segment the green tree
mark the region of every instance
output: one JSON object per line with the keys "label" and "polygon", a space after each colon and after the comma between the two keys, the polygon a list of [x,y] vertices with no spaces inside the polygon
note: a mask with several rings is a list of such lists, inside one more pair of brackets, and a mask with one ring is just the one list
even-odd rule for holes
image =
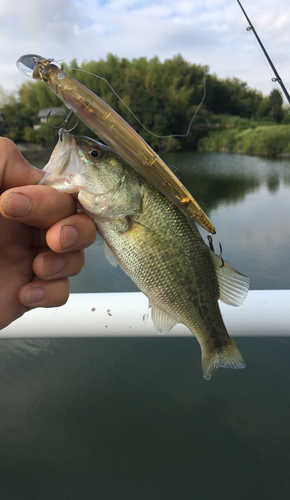
{"label": "green tree", "polygon": [[[193,149],[199,139],[218,127],[222,130],[239,117],[239,127],[245,127],[247,120],[261,119],[279,122],[289,120],[282,108],[282,97],[276,89],[270,96],[264,98],[260,92],[248,88],[247,84],[236,78],[230,79],[220,79],[215,75],[210,75],[208,67],[189,63],[179,54],[162,62],[156,57],[148,60],[144,57],[136,58],[130,61],[125,58],[120,59],[116,55],[108,54],[105,60],[93,61],[83,61],[80,65],[75,58],[66,71],[108,103],[114,109],[154,148],[161,150],[188,148]],[[37,116],[40,109],[63,105],[60,99],[41,81],[28,81],[22,84],[17,95],[7,96],[0,87],[0,109],[6,120],[2,124],[2,132],[17,141],[28,141],[35,140],[46,143],[57,140],[57,132],[53,132],[45,123],[36,132],[34,125],[39,123]],[[162,136],[179,136],[185,134],[191,119],[204,95],[204,77],[206,77],[206,96],[204,102],[192,124],[188,136],[163,139]],[[77,130],[77,134],[92,135],[91,131],[81,122]]]}
{"label": "green tree", "polygon": [[273,119],[277,122],[280,123],[282,120],[284,115],[282,107],[283,103],[283,99],[281,94],[279,90],[275,89],[273,89],[269,96],[270,114]]}

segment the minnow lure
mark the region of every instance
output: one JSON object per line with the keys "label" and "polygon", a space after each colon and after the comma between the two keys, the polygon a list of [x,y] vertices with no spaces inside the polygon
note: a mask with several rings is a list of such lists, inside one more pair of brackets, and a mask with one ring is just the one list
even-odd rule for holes
{"label": "minnow lure", "polygon": [[207,216],[189,192],[163,161],[129,124],[104,101],[65,72],[51,59],[46,59],[36,55],[30,54],[18,58],[17,65],[18,69],[27,76],[41,80],[96,134],[122,158],[150,183],[187,215],[194,220],[207,231],[212,234],[216,232],[213,225]]}

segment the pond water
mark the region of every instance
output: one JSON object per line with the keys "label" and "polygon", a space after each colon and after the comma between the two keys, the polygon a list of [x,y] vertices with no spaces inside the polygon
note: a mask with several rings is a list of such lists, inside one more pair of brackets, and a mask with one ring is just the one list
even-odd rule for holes
{"label": "pond water", "polygon": [[[195,338],[163,338],[5,340],[0,341],[0,497],[6,500],[100,500],[140,500],[243,499],[284,500],[290,499],[290,418],[289,414],[290,338],[237,338],[237,343],[247,362],[246,370],[219,370],[208,383],[201,377],[200,350]],[[185,153],[166,155],[166,163],[180,169],[183,181],[210,217],[217,230],[214,240],[215,248],[221,241],[224,259],[241,272],[250,276],[252,289],[288,289],[290,284],[289,253],[290,225],[290,160],[269,160],[247,156]],[[86,265],[81,275],[71,279],[72,292],[136,291],[136,287],[120,270],[113,267],[105,260],[101,238],[86,251]]]}

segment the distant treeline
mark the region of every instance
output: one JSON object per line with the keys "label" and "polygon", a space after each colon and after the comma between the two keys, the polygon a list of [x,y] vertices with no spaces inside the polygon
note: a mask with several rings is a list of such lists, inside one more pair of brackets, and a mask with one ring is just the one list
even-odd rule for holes
{"label": "distant treeline", "polygon": [[[170,151],[184,149],[196,149],[199,140],[214,131],[225,130],[230,126],[232,116],[239,117],[239,126],[245,129],[255,123],[272,125],[290,122],[289,115],[283,108],[283,101],[279,90],[273,90],[269,96],[264,97],[261,92],[248,88],[247,84],[237,79],[220,79],[214,74],[210,74],[207,66],[191,64],[178,55],[161,63],[157,56],[149,61],[143,57],[131,61],[109,54],[105,60],[82,62],[80,67],[75,59],[70,64],[70,69],[64,68],[68,73],[103,99],[121,115],[134,129],[138,131],[152,147],[160,151]],[[5,96],[1,105],[0,135],[4,135],[16,142],[31,142],[45,144],[56,142],[58,133],[53,130],[45,123],[41,123],[38,114],[41,109],[62,106],[62,102],[54,95],[46,85],[39,81],[24,81],[16,95]],[[155,136],[164,136],[185,134],[189,123],[204,95],[204,76],[206,83],[206,97],[195,118],[187,137],[174,137],[162,139]],[[104,79],[106,79],[125,103],[152,134],[146,131],[111,90]],[[76,134],[94,135],[81,123],[78,127]],[[61,123],[62,117],[52,117],[49,121],[54,125]],[[79,68],[92,74],[78,71]],[[101,78],[93,76],[98,74]]]}

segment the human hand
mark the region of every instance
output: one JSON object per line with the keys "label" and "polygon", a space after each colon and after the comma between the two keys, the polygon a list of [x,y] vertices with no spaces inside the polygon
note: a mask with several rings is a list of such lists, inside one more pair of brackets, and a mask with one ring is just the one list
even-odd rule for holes
{"label": "human hand", "polygon": [[69,286],[68,277],[78,274],[84,265],[84,249],[94,242],[96,235],[95,223],[85,214],[77,214],[76,201],[72,196],[58,191],[48,186],[36,185],[45,174],[30,165],[22,156],[13,142],[8,139],[0,138],[0,303],[0,330],[32,308],[39,307],[53,307],[62,305],[67,301],[69,294]]}

